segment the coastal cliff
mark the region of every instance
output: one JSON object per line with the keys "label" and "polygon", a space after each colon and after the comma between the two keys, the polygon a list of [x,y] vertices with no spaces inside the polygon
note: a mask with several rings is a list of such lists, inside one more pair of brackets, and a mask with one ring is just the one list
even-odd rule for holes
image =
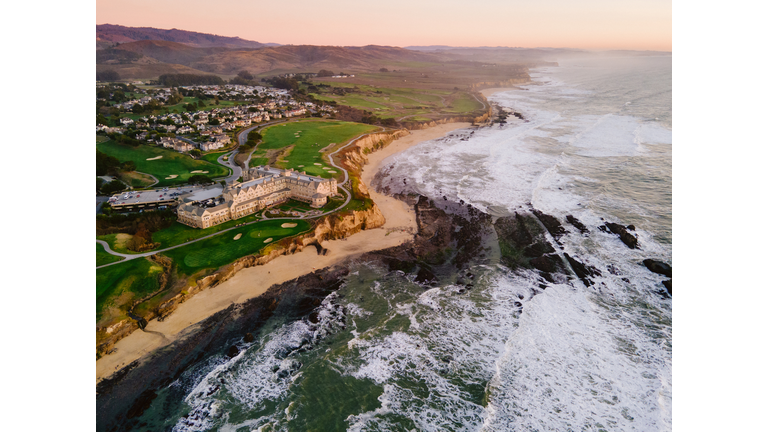
{"label": "coastal cliff", "polygon": [[[328,215],[315,221],[311,230],[303,234],[276,242],[262,250],[260,254],[245,256],[211,273],[195,279],[175,280],[171,264],[165,265],[162,277],[163,287],[170,286],[169,290],[163,289],[157,293],[152,306],[141,304],[145,299],[134,303],[135,310],[126,317],[105,327],[97,327],[97,359],[113,350],[115,343],[139,329],[143,329],[151,319],[163,320],[171,314],[184,302],[205,289],[213,288],[229,279],[243,269],[265,264],[282,255],[290,255],[301,251],[308,246],[317,248],[318,254],[323,253],[321,243],[326,240],[346,238],[363,230],[381,227],[386,221],[380,210],[370,198],[367,187],[359,178],[361,170],[368,161],[367,155],[383,148],[395,140],[409,134],[408,130],[398,130],[375,133],[364,136],[340,152],[339,160],[349,172],[353,198],[365,201],[366,205],[362,209],[343,211]],[[159,256],[153,256],[152,260],[165,260],[169,259]]]}

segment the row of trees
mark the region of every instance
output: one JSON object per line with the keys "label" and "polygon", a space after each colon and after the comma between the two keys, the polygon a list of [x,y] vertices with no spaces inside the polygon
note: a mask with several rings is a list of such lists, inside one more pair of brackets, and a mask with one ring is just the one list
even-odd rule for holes
{"label": "row of trees", "polygon": [[220,77],[215,75],[178,74],[164,74],[159,77],[159,83],[164,86],[174,87],[196,85],[221,85],[225,84],[224,80]]}
{"label": "row of trees", "polygon": [[127,161],[122,163],[116,158],[96,150],[96,172],[98,176],[110,175],[114,175],[121,171],[136,171],[136,166],[133,161]]}

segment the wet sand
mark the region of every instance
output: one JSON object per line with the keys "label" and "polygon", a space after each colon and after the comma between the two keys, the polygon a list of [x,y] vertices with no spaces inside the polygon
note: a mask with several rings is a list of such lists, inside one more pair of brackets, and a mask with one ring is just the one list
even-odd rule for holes
{"label": "wet sand", "polygon": [[[172,342],[188,327],[235,303],[240,303],[260,295],[273,285],[285,282],[316,270],[336,264],[349,257],[376,250],[397,246],[413,238],[409,231],[413,232],[417,229],[414,211],[404,202],[368,189],[371,197],[387,220],[383,227],[363,231],[345,239],[322,242],[324,247],[328,249],[327,255],[318,255],[315,248],[309,247],[295,254],[281,256],[264,265],[243,269],[230,279],[213,288],[202,291],[183,303],[164,321],[151,320],[144,331],[139,330],[115,343],[116,352],[100,358],[96,363],[97,382],[123,367],[156,349]],[[368,155],[369,162],[364,168],[361,179],[368,186],[384,159],[421,142],[441,137],[454,130],[469,127],[470,123],[449,123],[423,130],[414,131],[409,135],[396,140],[383,149]]]}

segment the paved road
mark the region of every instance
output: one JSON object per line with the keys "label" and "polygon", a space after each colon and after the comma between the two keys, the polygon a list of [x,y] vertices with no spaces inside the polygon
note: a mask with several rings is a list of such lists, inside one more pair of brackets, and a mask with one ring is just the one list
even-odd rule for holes
{"label": "paved road", "polygon": [[109,196],[98,196],[97,194],[96,199],[96,213],[99,214],[101,210],[102,205],[109,200]]}

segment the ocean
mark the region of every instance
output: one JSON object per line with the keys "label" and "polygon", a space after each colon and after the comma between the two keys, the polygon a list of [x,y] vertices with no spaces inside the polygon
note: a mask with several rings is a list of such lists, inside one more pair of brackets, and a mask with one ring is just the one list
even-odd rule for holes
{"label": "ocean", "polygon": [[[536,209],[563,220],[573,214],[590,230],[587,236],[567,225],[569,233],[558,239],[563,251],[602,271],[591,287],[576,280],[551,282],[543,290],[533,270],[505,268],[496,255],[471,265],[475,288],[466,293],[460,285],[447,282],[428,288],[415,282],[413,275],[364,262],[356,262],[340,289],[329,294],[309,317],[297,319],[276,314],[263,326],[253,342],[238,341],[241,351],[233,358],[219,352],[201,359],[161,391],[140,419],[143,430],[204,431],[414,431],[666,431],[672,428],[672,299],[659,293],[663,278],[639,264],[648,257],[672,264],[672,173],[671,56],[571,60],[531,71],[532,84],[494,94],[488,99],[511,112],[506,124],[453,133],[443,138],[419,144],[384,161],[377,187],[396,192],[421,194],[439,203],[467,203],[495,218]],[[605,221],[635,226],[640,249],[629,249],[615,235],[598,230]]]}

